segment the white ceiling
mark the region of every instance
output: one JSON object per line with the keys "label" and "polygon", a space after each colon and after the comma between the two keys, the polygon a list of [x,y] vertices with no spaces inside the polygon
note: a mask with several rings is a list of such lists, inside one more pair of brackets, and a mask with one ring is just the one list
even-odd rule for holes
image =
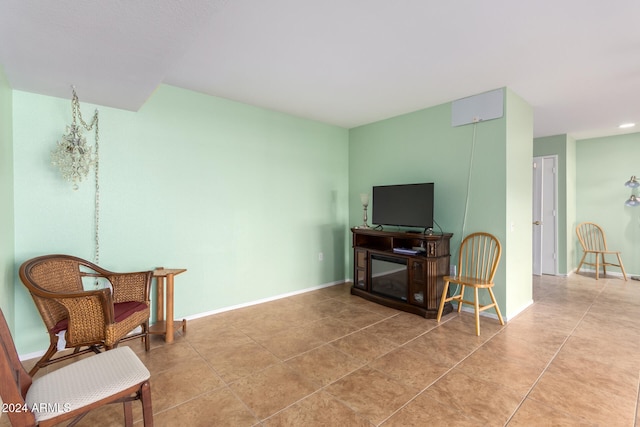
{"label": "white ceiling", "polygon": [[640,0],[561,0],[205,0],[0,0],[0,63],[13,89],[70,99],[70,85],[75,85],[82,102],[133,110],[139,109],[159,84],[167,84],[349,128],[502,87],[510,88],[534,107],[535,137],[567,133],[578,139],[621,133],[616,126],[627,121],[639,123],[633,132],[640,129]]}

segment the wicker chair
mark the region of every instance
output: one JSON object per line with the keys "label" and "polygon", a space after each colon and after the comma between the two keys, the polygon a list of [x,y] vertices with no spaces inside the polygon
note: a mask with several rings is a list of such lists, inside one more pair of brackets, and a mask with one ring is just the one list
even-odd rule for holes
{"label": "wicker chair", "polygon": [[[46,255],[29,260],[22,264],[19,271],[20,278],[29,291],[44,322],[50,337],[50,347],[29,373],[32,377],[41,368],[56,362],[89,352],[100,353],[99,347],[103,346],[108,350],[117,346],[120,341],[137,338],[143,338],[147,352],[149,348],[148,334],[150,311],[149,291],[152,275],[151,271],[128,273],[117,273],[106,270],[85,260],[67,255]],[[109,286],[99,289],[84,291],[83,279],[88,280],[107,280]],[[74,350],[53,358],[59,347]],[[58,346],[59,336],[64,331],[65,344]],[[141,332],[130,334],[140,325]]]}
{"label": "wicker chair", "polygon": [[0,397],[3,403],[3,412],[7,412],[10,423],[14,426],[52,426],[73,418],[72,426],[90,410],[110,403],[123,402],[125,426],[133,426],[133,414],[131,401],[140,400],[142,404],[143,426],[153,426],[153,418],[149,378],[151,373],[129,347],[123,347],[81,360],[34,379],[27,373],[20,361],[4,315],[0,309],[0,390]]}

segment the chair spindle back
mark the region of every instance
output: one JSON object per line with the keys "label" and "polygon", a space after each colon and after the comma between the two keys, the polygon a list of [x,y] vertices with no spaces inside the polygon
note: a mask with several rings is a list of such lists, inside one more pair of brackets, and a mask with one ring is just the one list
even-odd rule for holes
{"label": "chair spindle back", "polygon": [[576,229],[580,243],[584,251],[606,251],[607,247],[605,235],[603,229],[595,223],[586,222],[579,225]]}
{"label": "chair spindle back", "polygon": [[493,235],[483,232],[479,232],[468,235],[461,244],[458,265],[458,274],[462,277],[469,277],[489,281],[493,281],[501,255],[501,244]]}

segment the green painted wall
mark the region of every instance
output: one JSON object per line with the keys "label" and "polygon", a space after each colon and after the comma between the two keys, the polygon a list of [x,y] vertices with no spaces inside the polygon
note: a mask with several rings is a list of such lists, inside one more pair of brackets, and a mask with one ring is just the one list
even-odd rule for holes
{"label": "green painted wall", "polygon": [[577,242],[577,237],[575,231],[577,212],[577,188],[578,184],[577,177],[577,141],[571,137],[567,137],[566,153],[567,157],[566,168],[566,200],[566,222],[567,226],[566,231],[566,269],[567,275],[577,267],[577,256],[576,245],[572,242]]}
{"label": "green painted wall", "polygon": [[558,273],[562,275],[567,275],[576,267],[575,261],[576,239],[575,231],[576,187],[576,141],[571,137],[565,134],[534,139],[534,156],[541,156],[556,155],[558,160],[557,166],[558,192]]}
{"label": "green painted wall", "polygon": [[[640,208],[625,207],[624,202],[630,197],[631,190],[623,185],[633,175],[640,175],[640,133],[581,140],[576,142],[576,223],[587,221],[596,222],[604,228],[609,248],[620,251],[627,274],[640,275]],[[578,264],[582,252],[576,240],[574,266]],[[613,272],[619,273],[620,269],[612,268]]]}
{"label": "green painted wall", "polygon": [[[175,317],[196,315],[339,281],[345,280],[348,198],[348,130],[168,86],[161,86],[137,113],[100,106],[100,265],[118,271],[149,269],[159,266],[189,269],[176,279]],[[71,120],[70,100],[13,91],[16,263],[46,253],[67,253],[93,260],[93,179],[83,183],[75,192],[50,163],[50,152]],[[20,283],[16,283],[16,327],[20,354],[43,350],[49,342],[31,299]],[[82,103],[82,88],[78,88],[83,114],[89,119],[96,106]],[[320,251],[325,259],[319,262]]]}
{"label": "green painted wall", "polygon": [[12,93],[2,67],[0,67],[0,201],[0,305],[11,329],[14,329],[14,262],[15,258],[14,247],[14,208],[13,168],[12,123]]}
{"label": "green painted wall", "polygon": [[524,100],[512,91],[507,89],[505,107],[507,120],[506,129],[505,163],[506,167],[506,222],[507,228],[503,242],[503,261],[506,271],[505,281],[506,285],[506,314],[511,317],[533,302],[532,287],[532,234],[531,230],[532,206],[532,179],[531,166],[533,146],[533,110]]}
{"label": "green painted wall", "polygon": [[[451,243],[452,263],[457,263],[457,253],[462,236],[475,231],[487,231],[497,236],[505,246],[503,258],[496,277],[496,296],[504,314],[517,311],[530,301],[531,275],[531,233],[522,231],[531,221],[531,179],[530,168],[532,145],[532,110],[518,97],[507,89],[505,95],[506,103],[505,116],[499,119],[456,127],[451,127],[451,103],[444,104],[352,129],[349,138],[349,224],[353,227],[362,223],[362,208],[359,195],[364,192],[371,193],[372,186],[381,185],[426,182],[435,182],[435,219],[443,231],[455,233]],[[517,225],[511,243],[515,251],[525,251],[513,254],[507,244],[508,219]],[[468,197],[467,219],[463,222],[469,178],[471,182]],[[526,268],[515,268],[515,264],[527,257]],[[507,156],[513,156],[513,166],[507,169]],[[507,268],[510,264],[509,277],[509,290],[507,286]],[[351,258],[349,275],[353,275]],[[525,207],[518,207],[518,203],[525,203]]]}

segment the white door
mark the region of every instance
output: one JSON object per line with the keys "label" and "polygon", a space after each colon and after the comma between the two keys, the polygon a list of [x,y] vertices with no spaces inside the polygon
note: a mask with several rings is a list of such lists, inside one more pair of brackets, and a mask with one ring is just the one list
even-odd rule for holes
{"label": "white door", "polygon": [[533,222],[532,227],[532,246],[533,261],[532,270],[534,275],[542,275],[542,159],[536,156],[533,160],[533,207],[532,218]]}
{"label": "white door", "polygon": [[532,216],[533,222],[532,226],[533,238],[533,274],[537,275],[546,274],[558,274],[557,260],[557,156],[545,156],[533,158],[533,209]]}

